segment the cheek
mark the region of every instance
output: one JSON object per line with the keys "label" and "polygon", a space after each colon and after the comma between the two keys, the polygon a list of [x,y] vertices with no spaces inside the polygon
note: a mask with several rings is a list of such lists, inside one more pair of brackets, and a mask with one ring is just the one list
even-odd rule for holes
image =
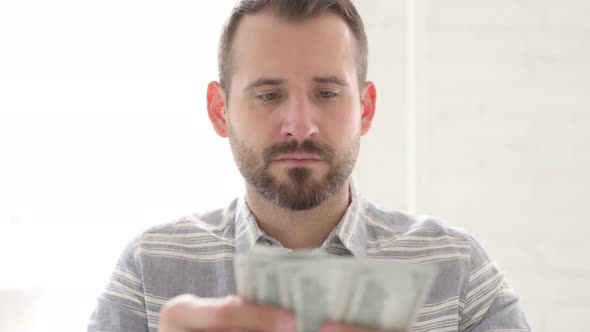
{"label": "cheek", "polygon": [[361,127],[361,120],[360,115],[355,111],[348,111],[340,113],[335,112],[325,119],[323,119],[323,124],[321,132],[325,138],[338,145],[348,142],[354,138],[360,131]]}
{"label": "cheek", "polygon": [[243,114],[232,114],[228,122],[231,129],[231,135],[233,140],[238,144],[249,149],[251,152],[260,153],[272,140],[272,129],[269,125],[268,121],[264,121],[263,119],[258,119],[252,116]]}
{"label": "cheek", "polygon": [[229,115],[229,123],[237,137],[251,143],[257,142],[262,143],[267,139],[272,139],[280,130],[280,113],[276,112],[267,112],[263,110],[257,110],[255,105],[244,102],[234,102],[230,108]]}

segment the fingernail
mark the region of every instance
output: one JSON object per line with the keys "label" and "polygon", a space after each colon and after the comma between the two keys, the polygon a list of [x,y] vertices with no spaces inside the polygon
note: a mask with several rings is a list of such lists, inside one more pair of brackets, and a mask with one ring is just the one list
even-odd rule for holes
{"label": "fingernail", "polygon": [[278,324],[278,330],[281,331],[295,331],[296,326],[296,322],[294,317],[290,314],[287,314],[282,316],[283,317],[279,319]]}
{"label": "fingernail", "polygon": [[329,323],[327,323],[322,326],[321,325],[320,331],[323,332],[332,332],[337,331],[337,330],[334,325],[335,324]]}

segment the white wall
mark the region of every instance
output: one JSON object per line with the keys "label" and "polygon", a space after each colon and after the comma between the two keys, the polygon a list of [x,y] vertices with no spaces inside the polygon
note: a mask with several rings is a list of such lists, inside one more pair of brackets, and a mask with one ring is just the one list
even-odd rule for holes
{"label": "white wall", "polygon": [[[435,215],[469,231],[479,238],[504,269],[523,300],[534,331],[586,331],[590,324],[590,244],[587,240],[590,190],[590,22],[590,1],[504,1],[417,0],[416,5],[415,28],[417,85],[416,90],[416,209],[418,213]],[[412,110],[405,107],[411,102],[400,102],[391,97],[405,94],[409,87],[397,83],[406,73],[403,63],[409,41],[399,35],[409,31],[401,22],[413,22],[407,15],[407,1],[369,1],[357,1],[365,17],[372,48],[371,77],[377,77],[380,99],[377,124],[363,146],[365,159],[360,162],[378,166],[360,168],[358,177],[366,194],[378,201],[404,209],[409,209],[406,184],[412,182],[392,176],[391,172],[409,173],[400,166],[408,161],[407,146],[413,140],[400,133],[409,131],[405,121]],[[378,189],[384,183],[395,188],[390,194]]]}
{"label": "white wall", "polygon": [[[242,191],[242,183],[225,140],[218,138],[212,129],[206,114],[205,92],[208,81],[216,78],[216,48],[219,31],[234,0],[216,1],[204,11],[202,1],[105,0],[101,1],[58,0],[54,1],[33,0],[29,1],[0,1],[0,310],[0,331],[26,332],[24,325],[34,320],[33,299],[38,299],[39,316],[33,327],[35,331],[84,331],[87,320],[124,244],[141,229],[177,218],[187,213],[222,206]],[[16,290],[22,294],[22,301],[14,301]],[[18,308],[29,310],[21,316],[16,313]]]}
{"label": "white wall", "polygon": [[377,110],[372,128],[367,135],[362,138],[360,154],[355,170],[354,176],[361,186],[362,190],[377,203],[384,206],[408,208],[408,179],[407,160],[408,146],[407,118],[406,61],[407,24],[405,12],[406,5],[404,1],[370,1],[356,1],[358,10],[365,19],[364,22],[369,41],[369,58],[368,79],[374,81],[377,87]]}
{"label": "white wall", "polygon": [[590,11],[590,1],[474,1],[438,0],[419,2],[420,27],[418,67],[420,71],[418,87],[418,207],[420,211],[441,215],[453,223],[470,230],[483,241],[507,272],[515,287],[522,296],[535,331],[586,331],[590,325],[590,245],[587,241],[590,187],[590,22],[587,15]]}

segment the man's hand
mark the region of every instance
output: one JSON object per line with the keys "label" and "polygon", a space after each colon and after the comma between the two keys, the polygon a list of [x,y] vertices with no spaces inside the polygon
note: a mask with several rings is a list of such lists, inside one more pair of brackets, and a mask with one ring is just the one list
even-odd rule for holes
{"label": "man's hand", "polygon": [[[170,300],[165,304],[160,313],[160,323],[159,332],[229,331],[227,332],[242,331],[273,332],[295,332],[296,328],[295,316],[289,310],[273,307],[248,303],[238,296],[230,296],[222,298],[201,298],[188,294],[178,296]],[[322,326],[320,332],[376,332],[373,330],[365,329],[337,323],[330,322]]]}
{"label": "man's hand", "polygon": [[[321,327],[320,332],[377,332],[377,330],[362,328],[349,325],[342,324],[334,322],[330,322],[325,324]],[[388,331],[391,332],[396,332],[394,331]]]}
{"label": "man's hand", "polygon": [[232,296],[221,298],[201,298],[191,295],[180,295],[170,300],[165,304],[160,313],[160,325],[159,332],[229,331],[262,331],[274,332],[279,331],[284,332],[295,331],[295,318],[290,311],[270,306],[266,306],[249,303],[238,297]]}

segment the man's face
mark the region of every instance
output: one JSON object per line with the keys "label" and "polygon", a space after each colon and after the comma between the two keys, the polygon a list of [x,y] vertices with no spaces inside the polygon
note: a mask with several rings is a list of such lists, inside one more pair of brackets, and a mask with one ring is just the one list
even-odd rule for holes
{"label": "man's face", "polygon": [[356,68],[356,42],[345,22],[335,14],[328,13],[300,22],[290,22],[263,11],[257,14],[245,16],[238,27],[232,46],[232,57],[231,90],[226,102],[227,112],[227,132],[234,158],[248,185],[255,189],[262,197],[282,207],[293,210],[307,210],[322,204],[346,184],[356,161],[360,142],[362,108]]}

